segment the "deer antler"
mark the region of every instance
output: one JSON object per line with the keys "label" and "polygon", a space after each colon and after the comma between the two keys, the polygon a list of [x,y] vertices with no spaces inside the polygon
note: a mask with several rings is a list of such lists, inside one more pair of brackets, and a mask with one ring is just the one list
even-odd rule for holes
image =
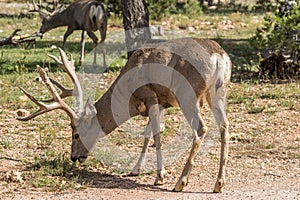
{"label": "deer antler", "polygon": [[[77,101],[79,109],[79,113],[81,113],[81,109],[83,108],[83,95],[81,86],[75,71],[74,64],[74,60],[71,54],[70,61],[67,58],[66,54],[63,50],[59,48],[60,54],[61,56],[61,60],[58,58],[52,55],[48,54],[49,58],[50,57],[58,63],[61,69],[62,69],[68,74],[72,81],[74,85],[74,88],[71,90],[64,87],[56,81],[52,79],[50,79],[51,82],[59,88],[62,92],[63,93],[59,96],[62,98],[64,98],[70,96],[76,96]],[[49,102],[51,100],[49,100],[45,102]]]}
{"label": "deer antler", "polygon": [[40,74],[43,81],[46,85],[48,89],[51,93],[53,95],[54,103],[53,103],[49,105],[43,103],[39,101],[31,95],[31,94],[21,87],[19,87],[26,96],[37,105],[41,108],[40,109],[34,113],[28,116],[24,117],[17,117],[17,119],[23,121],[27,121],[36,117],[44,113],[57,109],[61,109],[65,110],[71,119],[71,121],[75,121],[74,120],[77,116],[75,112],[64,102],[62,100],[58,94],[52,83],[44,70],[39,66],[37,66],[37,69]]}
{"label": "deer antler", "polygon": [[[33,9],[30,9],[29,12],[39,12],[42,7],[42,5],[41,0],[39,1],[39,5],[38,6],[34,0],[32,0]],[[27,2],[28,7],[30,8],[30,4]]]}
{"label": "deer antler", "polygon": [[[77,97],[77,101],[79,104],[79,114],[83,106],[83,97],[81,88],[80,83],[76,75],[74,68],[74,60],[68,61],[65,53],[63,50],[59,49],[61,56],[61,60],[54,56],[49,54],[49,56],[58,62],[59,66],[71,77],[72,81],[75,85],[73,90],[66,89],[54,80],[49,78],[46,73],[44,69],[37,65],[37,69],[43,81],[46,85],[51,94],[52,94],[53,98],[52,100],[43,101],[39,101],[31,95],[31,94],[21,87],[20,88],[25,95],[33,102],[41,108],[34,113],[28,116],[22,117],[17,117],[17,119],[23,121],[27,121],[40,115],[47,112],[57,109],[61,109],[65,111],[69,116],[73,125],[78,115],[61,99],[67,96],[71,96],[73,95]],[[54,86],[55,85],[63,91],[63,92],[60,96]],[[49,102],[51,101],[55,101],[51,104],[46,104],[42,102]]]}
{"label": "deer antler", "polygon": [[[53,79],[51,78],[49,78],[52,83],[59,88],[62,92],[60,95],[60,96],[62,99],[70,96],[73,96],[73,90],[75,89],[68,89],[63,86],[59,83]],[[54,98],[47,100],[42,100],[42,102],[50,102],[54,101]]]}

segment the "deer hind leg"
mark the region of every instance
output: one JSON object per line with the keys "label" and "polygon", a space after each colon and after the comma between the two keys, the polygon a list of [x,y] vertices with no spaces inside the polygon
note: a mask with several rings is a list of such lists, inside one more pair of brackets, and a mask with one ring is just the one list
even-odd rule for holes
{"label": "deer hind leg", "polygon": [[[106,47],[105,43],[106,33],[106,28],[100,27],[102,28],[99,30],[101,38],[101,40],[99,44],[101,44],[101,46],[103,57],[103,66],[106,67],[107,67],[106,60]],[[106,25],[104,26],[106,27]]]}
{"label": "deer hind leg", "polygon": [[161,185],[163,184],[163,180],[166,174],[166,171],[163,165],[162,158],[161,146],[160,135],[160,124],[161,110],[159,104],[155,103],[156,104],[151,104],[151,105],[148,110],[149,119],[150,121],[149,122],[151,127],[154,140],[155,147],[156,147],[157,167],[157,176],[155,180],[154,185]]}
{"label": "deer hind leg", "polygon": [[192,128],[194,135],[194,139],[193,141],[191,150],[187,161],[181,175],[175,186],[174,191],[182,191],[183,187],[187,185],[188,183],[188,178],[192,168],[194,165],[194,160],[196,156],[200,150],[201,146],[201,144],[207,132],[207,127],[206,127],[202,118],[199,113],[199,109],[198,107],[193,111],[190,110],[189,112],[184,111],[184,114],[188,122]]}
{"label": "deer hind leg", "polygon": [[107,67],[106,58],[106,46],[104,41],[100,43],[101,45],[103,57],[103,67]]}
{"label": "deer hind leg", "polygon": [[[219,193],[221,193],[225,184],[225,170],[228,159],[229,146],[229,142],[230,136],[228,129],[229,125],[225,112],[225,95],[218,97],[212,97],[212,110],[213,113],[221,135],[221,148],[220,163],[218,175],[216,183],[215,182],[214,192]],[[220,94],[215,94],[218,95]]]}
{"label": "deer hind leg", "polygon": [[[225,184],[225,170],[228,158],[229,147],[229,143],[230,135],[228,131],[229,123],[226,116],[225,109],[226,94],[226,90],[224,85],[221,85],[219,88],[210,90],[211,100],[211,108],[221,135],[221,151],[220,162],[219,171],[216,183],[214,188],[214,192],[221,193]],[[217,91],[215,92],[212,91]]]}
{"label": "deer hind leg", "polygon": [[106,35],[106,30],[102,30],[104,31],[103,32],[105,31],[105,35],[104,36],[100,30],[99,33],[100,31],[101,41],[99,43],[101,46],[102,53],[103,59],[103,67],[107,67],[106,60],[106,49],[105,40],[104,42]]}
{"label": "deer hind leg", "polygon": [[144,141],[141,154],[140,155],[138,161],[134,167],[129,175],[134,176],[140,175],[141,169],[144,165],[146,160],[146,154],[148,147],[150,139],[150,138],[152,135],[152,130],[150,122],[149,122],[146,127],[144,135]]}
{"label": "deer hind leg", "polygon": [[84,30],[82,31],[81,40],[81,54],[80,59],[81,63],[84,62],[84,58],[85,44],[85,37],[86,31]]}
{"label": "deer hind leg", "polygon": [[[141,170],[141,169],[145,164],[146,160],[146,156],[147,150],[149,145],[150,137],[153,136],[150,120],[145,129],[144,136],[144,141],[141,154],[140,155],[138,161],[134,167],[129,175],[132,176],[136,176],[140,174]],[[162,122],[160,125],[160,132],[164,131],[165,127],[165,126]],[[162,120],[164,114],[164,110],[160,110],[160,116]]]}
{"label": "deer hind leg", "polygon": [[97,49],[98,39],[94,32],[90,31],[87,31],[88,36],[93,40],[93,46],[94,56],[93,65],[96,66],[97,64],[97,59],[96,57],[97,53]]}

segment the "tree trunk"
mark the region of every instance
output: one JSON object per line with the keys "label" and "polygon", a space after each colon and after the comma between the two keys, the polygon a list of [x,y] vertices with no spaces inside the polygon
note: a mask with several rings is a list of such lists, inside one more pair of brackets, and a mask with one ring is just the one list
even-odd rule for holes
{"label": "tree trunk", "polygon": [[127,58],[129,58],[135,50],[141,47],[146,43],[151,40],[151,35],[149,27],[149,14],[145,0],[122,0],[123,20],[123,24],[125,32],[125,39],[127,50]]}

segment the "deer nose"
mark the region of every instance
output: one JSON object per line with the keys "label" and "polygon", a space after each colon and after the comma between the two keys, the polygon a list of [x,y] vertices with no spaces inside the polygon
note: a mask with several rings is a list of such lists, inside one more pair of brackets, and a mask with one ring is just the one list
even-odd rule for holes
{"label": "deer nose", "polygon": [[72,162],[76,162],[78,158],[72,157],[71,158]]}
{"label": "deer nose", "polygon": [[40,37],[42,40],[43,36],[43,32],[40,30],[36,32],[36,35]]}

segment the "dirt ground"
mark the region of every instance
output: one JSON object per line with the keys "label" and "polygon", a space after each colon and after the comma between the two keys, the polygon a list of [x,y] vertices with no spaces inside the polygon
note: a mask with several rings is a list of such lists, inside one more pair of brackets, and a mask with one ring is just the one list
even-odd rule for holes
{"label": "dirt ground", "polygon": [[[29,180],[21,181],[9,181],[4,177],[12,170],[22,173],[25,171],[29,174],[26,163],[22,162],[24,156],[36,157],[36,148],[32,147],[29,153],[24,151],[28,142],[25,136],[31,132],[33,128],[19,122],[15,118],[15,112],[1,105],[0,140],[11,138],[19,144],[11,148],[1,148],[0,165],[0,199],[158,199],[265,199],[300,199],[300,165],[299,154],[300,138],[299,101],[295,109],[276,107],[276,112],[271,115],[266,111],[254,114],[248,114],[243,104],[235,104],[229,105],[228,116],[231,124],[230,131],[232,135],[228,165],[226,185],[222,194],[216,194],[212,193],[218,170],[219,145],[218,141],[210,148],[208,153],[197,157],[196,164],[191,173],[188,186],[181,192],[177,193],[172,191],[186,160],[186,152],[169,166],[165,166],[168,172],[164,186],[153,186],[156,173],[147,173],[137,177],[129,177],[122,174],[107,172],[100,167],[80,172],[81,182],[89,182],[84,189],[76,189],[76,187],[69,189],[53,191],[42,188],[37,188],[28,184]],[[68,132],[69,128],[61,131]],[[134,151],[139,151],[140,147]],[[18,130],[18,134],[14,133]]]}

